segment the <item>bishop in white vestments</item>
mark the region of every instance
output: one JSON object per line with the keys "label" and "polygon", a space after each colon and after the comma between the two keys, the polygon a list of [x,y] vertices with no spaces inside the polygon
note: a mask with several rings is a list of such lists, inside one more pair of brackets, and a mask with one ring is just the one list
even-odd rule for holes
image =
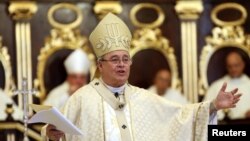
{"label": "bishop in white vestments", "polygon": [[81,130],[87,134],[82,136],[70,135],[58,130],[52,125],[46,126],[45,134],[48,139],[57,140],[62,137],[68,141],[165,141],[203,141],[207,140],[207,126],[210,121],[216,120],[216,110],[234,107],[239,99],[240,95],[236,94],[237,89],[230,92],[225,92],[226,84],[224,84],[219,93],[217,98],[211,102],[206,102],[184,106],[179,105],[166,100],[146,90],[131,85],[127,82],[132,62],[129,54],[129,50],[131,39],[131,34],[126,24],[116,16],[110,13],[104,17],[91,34],[89,38],[97,58],[97,64],[100,77],[94,79],[87,85],[77,90],[69,99],[65,105],[62,113]]}
{"label": "bishop in white vestments", "polygon": [[51,90],[47,97],[43,103],[45,105],[50,105],[55,107],[59,109],[61,109],[66,102],[73,93],[79,88],[86,84],[87,84],[87,78],[89,71],[90,66],[90,62],[88,58],[86,53],[80,49],[77,49],[71,53],[66,59],[64,62],[64,65],[66,69],[67,73],[67,80],[55,88]]}

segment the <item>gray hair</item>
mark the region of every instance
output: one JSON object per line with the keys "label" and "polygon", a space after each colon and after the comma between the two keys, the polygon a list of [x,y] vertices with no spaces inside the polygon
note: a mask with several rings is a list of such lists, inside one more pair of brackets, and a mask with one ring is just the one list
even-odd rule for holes
{"label": "gray hair", "polygon": [[101,62],[103,60],[103,56],[101,56],[97,58],[97,64]]}

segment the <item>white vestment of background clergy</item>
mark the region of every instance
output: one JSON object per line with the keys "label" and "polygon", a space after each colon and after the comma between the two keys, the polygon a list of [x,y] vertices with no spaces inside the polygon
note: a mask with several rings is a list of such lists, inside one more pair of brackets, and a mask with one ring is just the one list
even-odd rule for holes
{"label": "white vestment of background clergy", "polygon": [[[224,82],[228,83],[227,84],[227,88],[226,91],[230,91],[234,89],[234,88],[238,88],[238,93],[242,93],[243,94],[241,97],[239,102],[238,102],[236,107],[234,108],[229,109],[228,114],[229,118],[232,119],[244,119],[247,111],[250,110],[250,80],[248,76],[245,74],[238,78],[232,78],[228,75],[226,75],[218,80],[211,84],[211,86],[208,90],[206,95],[205,96],[204,101],[209,100],[216,98],[217,94]],[[218,119],[222,119],[224,118],[224,114],[223,111],[219,111],[218,114]]]}
{"label": "white vestment of background clergy", "polygon": [[44,102],[43,103],[44,105],[48,105],[53,106],[59,109],[61,109],[66,103],[66,102],[69,98],[70,97],[69,92],[69,84],[66,80],[65,82],[61,84],[53,89],[51,91],[48,95]]}

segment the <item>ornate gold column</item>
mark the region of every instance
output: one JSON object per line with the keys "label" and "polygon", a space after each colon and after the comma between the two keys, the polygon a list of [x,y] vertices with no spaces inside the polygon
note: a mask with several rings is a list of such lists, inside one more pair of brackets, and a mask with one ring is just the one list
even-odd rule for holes
{"label": "ornate gold column", "polygon": [[[22,79],[26,77],[28,84],[28,89],[32,89],[32,71],[31,40],[31,36],[30,25],[29,21],[36,12],[37,10],[37,6],[35,2],[29,1],[13,1],[12,3],[11,1],[8,9],[10,14],[12,18],[15,22],[15,33],[16,45],[17,65],[17,87],[20,91],[22,88]],[[18,99],[19,107],[23,107],[22,99],[22,95],[18,95]],[[33,96],[29,95],[29,100],[31,104],[32,102],[32,97]]]}
{"label": "ornate gold column", "polygon": [[188,99],[192,102],[197,102],[198,100],[198,75],[197,44],[197,24],[196,22],[199,17],[200,14],[203,10],[202,0],[179,0],[181,1],[177,1],[177,6],[176,4],[175,9],[181,21],[181,30],[182,52],[182,60],[183,82],[183,92]]}

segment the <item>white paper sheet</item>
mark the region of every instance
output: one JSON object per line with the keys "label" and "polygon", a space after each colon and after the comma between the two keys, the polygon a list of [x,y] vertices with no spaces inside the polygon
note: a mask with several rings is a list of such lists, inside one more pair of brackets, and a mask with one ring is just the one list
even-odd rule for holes
{"label": "white paper sheet", "polygon": [[28,121],[28,123],[45,123],[54,125],[56,128],[57,129],[62,131],[65,133],[77,135],[83,135],[82,131],[80,130],[73,124],[63,115],[62,115],[60,111],[58,111],[55,107],[40,105],[31,104],[30,106],[34,109],[37,113],[31,117]]}

